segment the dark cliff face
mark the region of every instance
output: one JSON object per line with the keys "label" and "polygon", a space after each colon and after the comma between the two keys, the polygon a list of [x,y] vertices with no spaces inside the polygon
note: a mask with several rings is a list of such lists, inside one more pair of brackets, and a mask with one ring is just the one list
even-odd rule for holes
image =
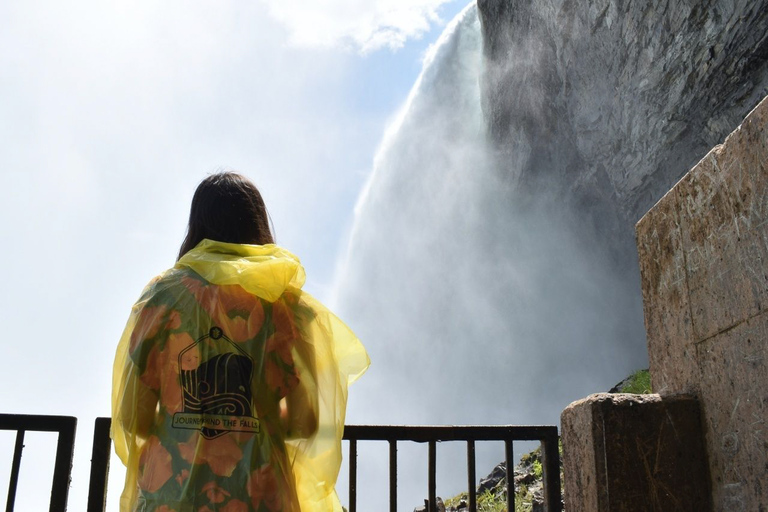
{"label": "dark cliff face", "polygon": [[510,174],[524,196],[568,201],[580,213],[587,215],[598,230],[615,231],[609,238],[623,240],[632,239],[632,225],[713,146],[721,142],[768,91],[768,0],[718,0],[629,2],[625,0],[478,0],[484,40],[483,108],[502,171]]}

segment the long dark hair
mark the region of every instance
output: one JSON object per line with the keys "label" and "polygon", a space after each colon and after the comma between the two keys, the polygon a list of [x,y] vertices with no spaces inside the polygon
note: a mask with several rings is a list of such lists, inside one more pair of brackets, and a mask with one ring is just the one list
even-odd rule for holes
{"label": "long dark hair", "polygon": [[179,252],[179,259],[205,238],[223,242],[261,245],[275,242],[269,223],[269,217],[265,204],[257,187],[248,179],[238,173],[226,171],[217,173],[207,177],[198,185],[192,200],[187,233]]}

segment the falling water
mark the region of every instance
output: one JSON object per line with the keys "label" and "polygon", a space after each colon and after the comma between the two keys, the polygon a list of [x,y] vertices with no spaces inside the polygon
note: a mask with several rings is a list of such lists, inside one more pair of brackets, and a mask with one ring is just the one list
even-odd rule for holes
{"label": "falling water", "polygon": [[[636,275],[611,271],[610,258],[587,230],[581,231],[568,212],[527,199],[523,209],[512,173],[499,171],[487,138],[481,104],[482,35],[476,7],[472,3],[452,21],[425,59],[423,70],[398,118],[387,132],[375,158],[373,174],[357,206],[355,224],[337,288],[337,308],[366,344],[373,362],[368,374],[351,390],[348,423],[411,424],[556,424],[565,405],[590,393],[605,390],[632,371],[646,364],[640,295]],[[418,505],[427,488],[423,486],[401,498],[403,506]],[[426,475],[426,466],[419,460],[412,475]],[[485,460],[489,465],[504,458],[498,450]],[[463,490],[459,482],[456,488],[437,491],[449,496]],[[401,484],[415,479],[401,469]],[[369,478],[381,478],[386,486],[386,472]],[[455,465],[463,471],[460,457]],[[479,466],[478,473],[492,468]]]}

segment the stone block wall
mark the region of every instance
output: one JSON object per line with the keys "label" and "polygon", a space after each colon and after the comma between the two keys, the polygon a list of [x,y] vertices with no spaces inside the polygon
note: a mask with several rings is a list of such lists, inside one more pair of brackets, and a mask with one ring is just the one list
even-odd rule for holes
{"label": "stone block wall", "polygon": [[699,403],[695,398],[682,395],[662,399],[659,395],[608,394],[602,392],[573,403],[562,413],[562,436],[564,451],[564,470],[566,481],[565,507],[568,512],[707,512],[712,510],[703,433]]}
{"label": "stone block wall", "polygon": [[722,145],[716,147],[687,174],[636,224],[651,375],[653,387],[662,397],[682,393],[694,394],[701,403],[709,459],[714,508],[719,511],[768,511],[768,101],[766,97]]}

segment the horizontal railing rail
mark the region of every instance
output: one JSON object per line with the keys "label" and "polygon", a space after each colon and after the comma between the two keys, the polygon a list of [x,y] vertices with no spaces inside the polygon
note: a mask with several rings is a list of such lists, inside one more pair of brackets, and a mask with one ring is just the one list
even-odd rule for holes
{"label": "horizontal railing rail", "polygon": [[428,512],[437,512],[436,481],[436,447],[438,442],[461,441],[467,442],[468,505],[470,512],[477,512],[475,449],[475,441],[503,441],[505,446],[506,484],[507,506],[509,511],[515,511],[514,474],[513,470],[514,462],[513,441],[540,441],[541,445],[545,508],[549,512],[562,512],[560,473],[559,440],[556,426],[518,426],[512,425],[490,426],[385,426],[347,425],[343,437],[349,442],[349,512],[357,512],[357,441],[387,441],[389,445],[389,489],[390,511],[397,512],[397,442],[402,441],[428,443]]}
{"label": "horizontal railing rail", "polygon": [[57,448],[56,450],[49,512],[62,512],[66,510],[71,473],[77,420],[75,417],[63,416],[0,414],[0,430],[11,430],[16,431],[16,435],[6,507],[6,512],[13,512],[15,505],[18,482],[24,445],[25,433],[30,431],[41,432],[58,432]]}

